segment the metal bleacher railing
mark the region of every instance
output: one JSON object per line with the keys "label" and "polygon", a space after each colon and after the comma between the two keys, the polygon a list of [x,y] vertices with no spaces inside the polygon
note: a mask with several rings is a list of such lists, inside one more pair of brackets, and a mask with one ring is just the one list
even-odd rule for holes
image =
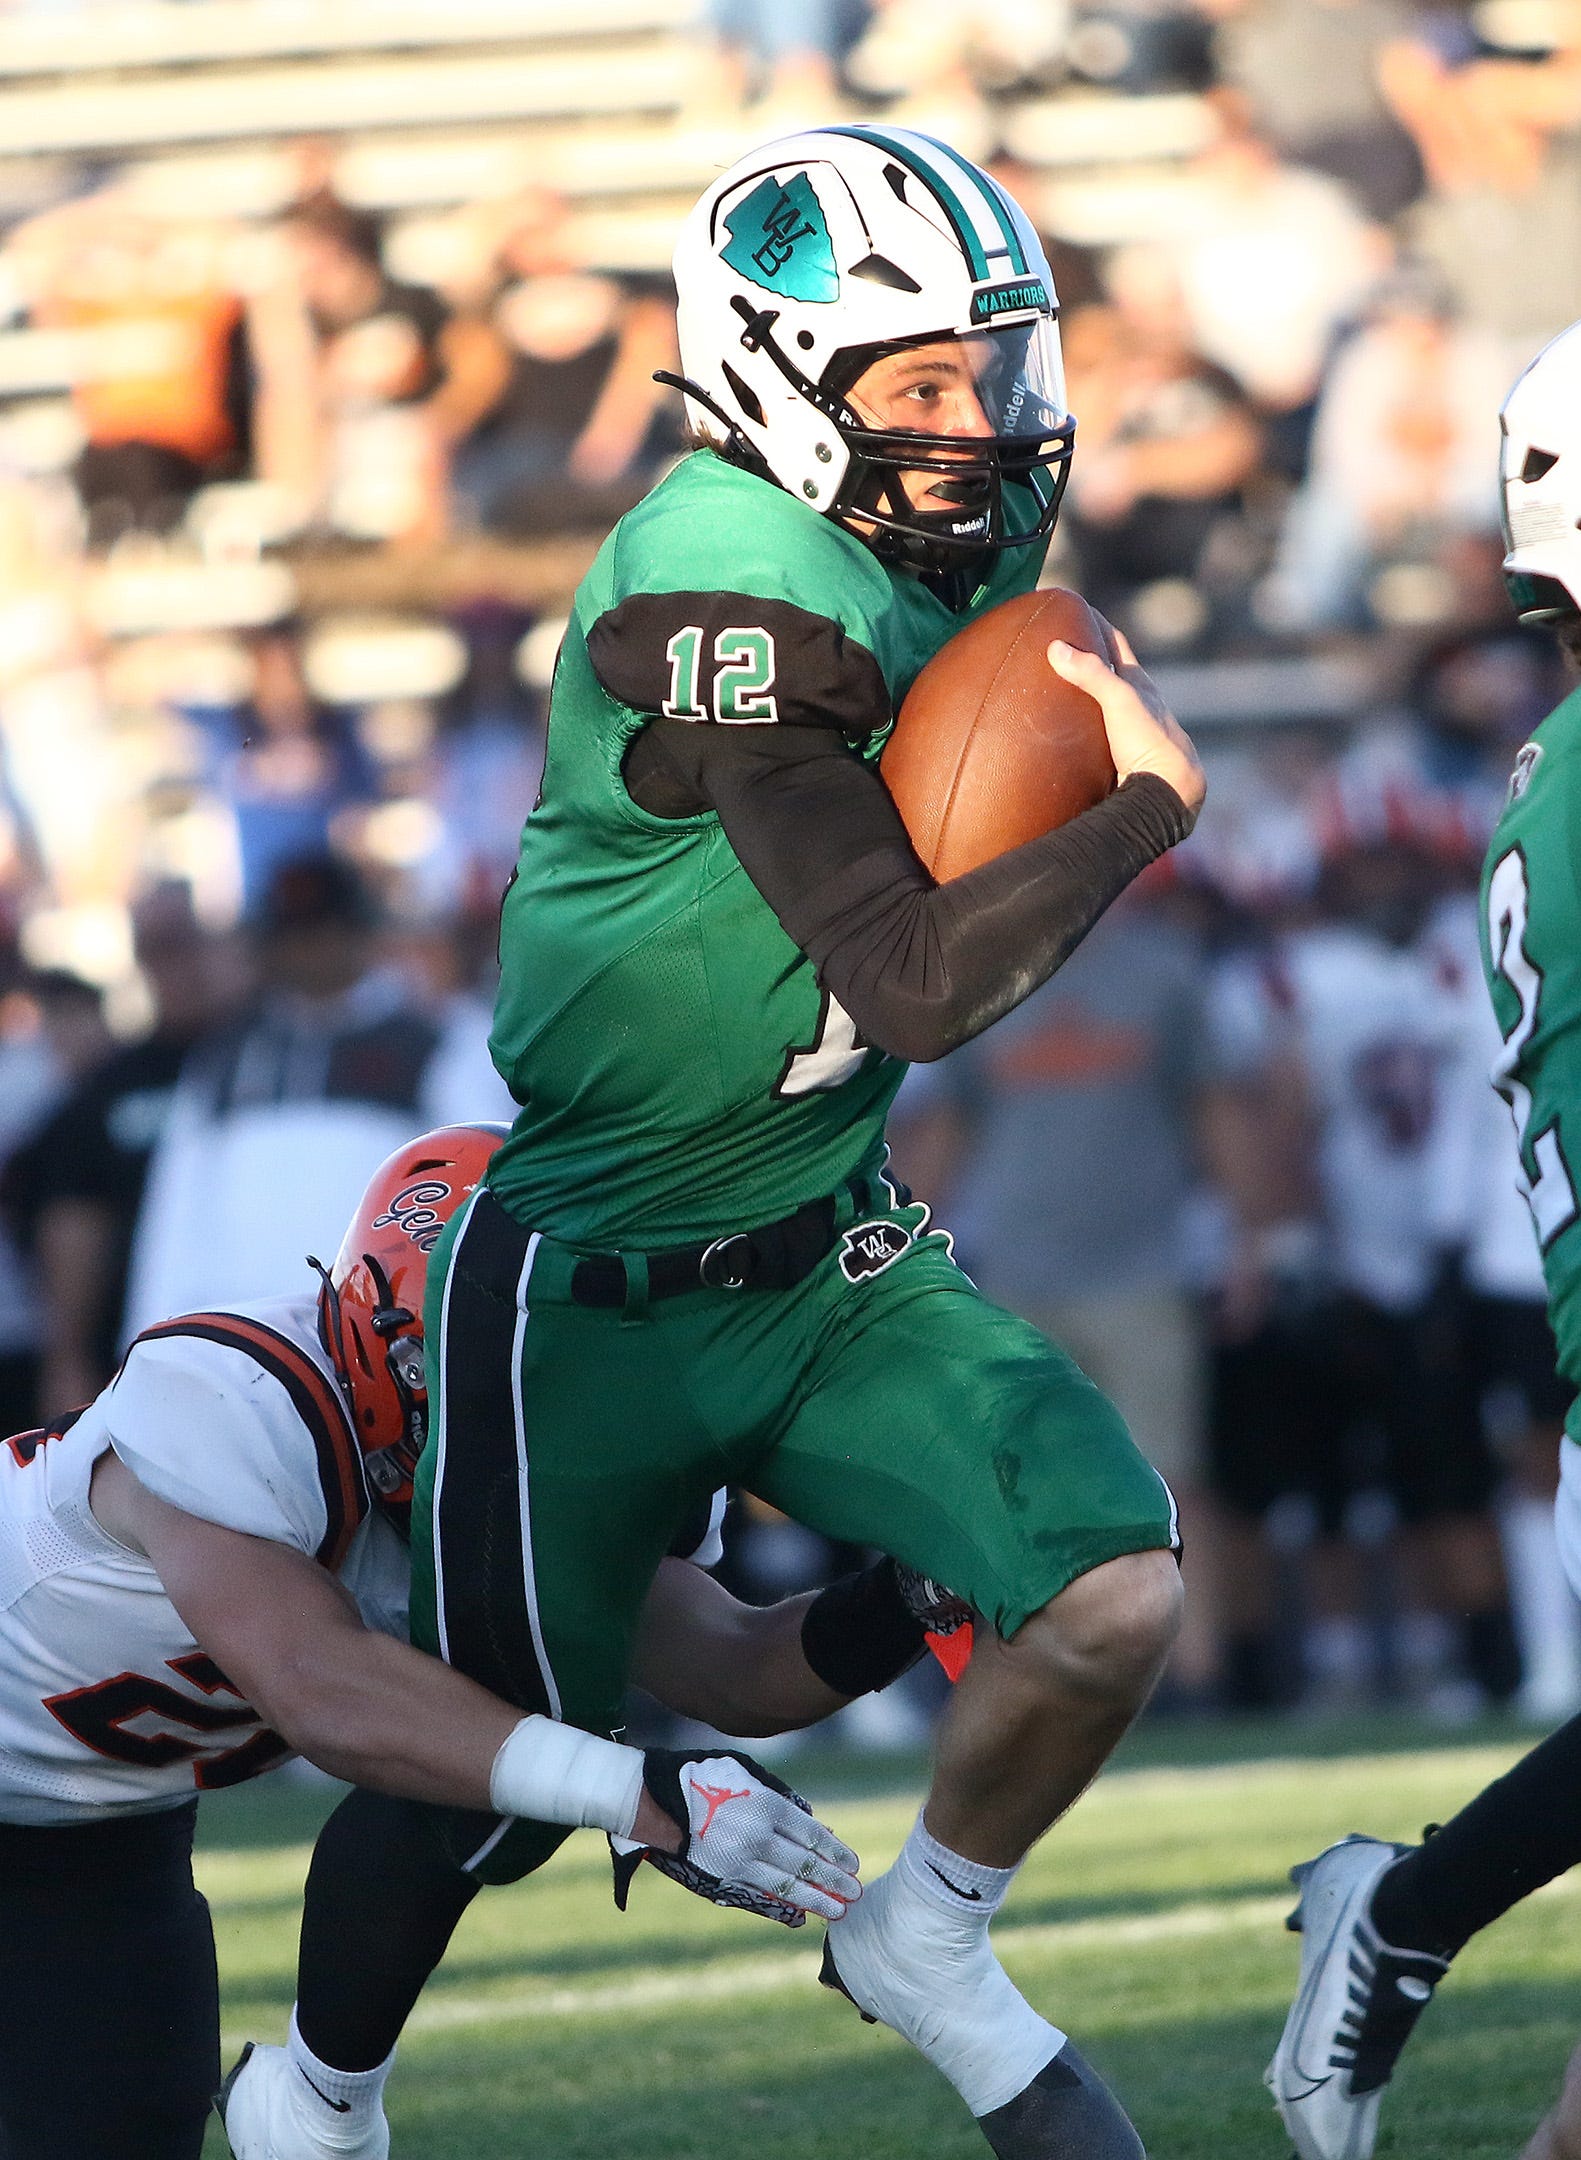
{"label": "metal bleacher railing", "polygon": [[[682,10],[671,0],[580,7],[570,28],[564,14],[540,8],[468,5],[458,9],[376,8],[357,0],[309,11],[264,0],[202,0],[188,7],[115,10],[79,21],[70,31],[24,17],[0,21],[0,143],[6,155],[109,153],[160,144],[246,140],[327,130],[672,111],[684,92],[687,55],[675,33]],[[148,18],[175,17],[168,37],[154,36]]]}
{"label": "metal bleacher railing", "polygon": [[[584,0],[573,10],[549,0],[463,0],[439,9],[418,0],[216,0],[135,0],[62,17],[0,12],[0,179],[21,160],[139,159],[151,208],[168,173],[173,206],[185,214],[217,184],[224,208],[243,214],[271,209],[268,147],[313,133],[342,139],[348,168],[336,182],[351,199],[390,209],[451,202],[537,180],[575,198],[687,196],[752,133],[751,125],[698,107],[699,0]],[[1006,114],[1009,149],[1047,170],[1156,164],[1192,155],[1211,129],[1201,102],[1190,96],[1125,97],[1094,93],[1030,101]],[[203,151],[201,194],[180,185],[200,172],[186,161]]]}
{"label": "metal bleacher railing", "polygon": [[203,0],[174,7],[161,0],[136,0],[68,15],[0,14],[0,78],[10,79],[166,67],[231,64],[290,58],[318,59],[337,54],[532,42],[546,45],[685,28],[697,13],[692,0],[581,0],[574,12],[542,0],[461,0],[439,10],[421,0]]}

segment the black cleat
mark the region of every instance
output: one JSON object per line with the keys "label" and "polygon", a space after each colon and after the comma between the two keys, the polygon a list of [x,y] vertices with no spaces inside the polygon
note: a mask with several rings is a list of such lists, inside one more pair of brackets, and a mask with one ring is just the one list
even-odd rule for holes
{"label": "black cleat", "polygon": [[879,2021],[871,2014],[861,2009],[846,1987],[837,1970],[832,1953],[832,1943],[826,1933],[818,1978],[820,1986],[839,1993],[857,2009],[862,2020],[870,2024],[875,2024]]}

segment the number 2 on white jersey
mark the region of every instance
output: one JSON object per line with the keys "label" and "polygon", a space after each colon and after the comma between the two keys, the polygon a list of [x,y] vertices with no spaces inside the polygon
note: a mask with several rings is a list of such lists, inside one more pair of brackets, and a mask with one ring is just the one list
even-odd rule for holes
{"label": "number 2 on white jersey", "polygon": [[1518,846],[1502,856],[1490,876],[1487,899],[1490,952],[1495,969],[1510,984],[1520,1003],[1519,1015],[1491,1069],[1494,1086],[1511,1107],[1524,1162],[1528,1143],[1536,1172],[1525,1188],[1542,1250],[1577,1216],[1577,1198],[1560,1142],[1557,1117],[1535,1134],[1528,1133],[1533,1107],[1531,1091],[1516,1075],[1517,1066],[1536,1028],[1544,978],[1526,950],[1529,895],[1526,860]]}

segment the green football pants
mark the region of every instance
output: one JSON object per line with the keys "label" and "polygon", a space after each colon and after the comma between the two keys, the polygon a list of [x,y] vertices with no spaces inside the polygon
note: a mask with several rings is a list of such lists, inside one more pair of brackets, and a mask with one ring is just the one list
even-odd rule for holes
{"label": "green football pants", "polygon": [[[832,1540],[878,1547],[961,1594],[1006,1637],[1083,1572],[1119,1555],[1175,1545],[1174,1502],[1105,1396],[1041,1333],[982,1298],[917,1204],[864,1217],[798,1285],[781,1290],[703,1288],[649,1305],[642,1298],[643,1265],[629,1258],[625,1309],[584,1308],[570,1298],[577,1252],[518,1224],[485,1188],[453,1222],[431,1260],[425,1320],[431,1424],[413,1512],[413,1639],[512,1702],[602,1733],[618,1727],[635,1628],[653,1575],[681,1527],[720,1485],[739,1485]],[[553,1849],[565,1832],[467,1815],[446,1842],[484,1880],[513,1880]]]}

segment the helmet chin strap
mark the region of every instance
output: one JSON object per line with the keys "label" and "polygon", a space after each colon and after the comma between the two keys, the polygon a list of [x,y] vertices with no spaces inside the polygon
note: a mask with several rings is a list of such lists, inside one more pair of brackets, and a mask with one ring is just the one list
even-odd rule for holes
{"label": "helmet chin strap", "polygon": [[905,486],[903,466],[873,462],[868,465],[849,503],[834,512],[839,521],[853,527],[867,509],[896,522],[878,525],[859,535],[879,558],[928,575],[958,572],[968,576],[988,550],[942,534],[936,537],[917,526],[933,517],[943,527],[958,518],[959,512],[921,510],[911,500]]}
{"label": "helmet chin strap", "polygon": [[415,1338],[400,1332],[415,1325],[416,1317],[408,1308],[396,1303],[389,1277],[374,1254],[362,1254],[379,1294],[379,1303],[369,1318],[374,1332],[385,1345],[385,1366],[405,1416],[407,1431],[403,1439],[382,1452],[394,1458],[409,1476],[426,1433],[427,1417],[426,1385],[422,1380],[422,1354]]}
{"label": "helmet chin strap", "polygon": [[396,1304],[388,1275],[374,1254],[364,1253],[362,1257],[376,1285],[380,1302],[371,1315],[371,1325],[381,1338],[391,1335],[401,1327],[410,1324],[415,1316],[405,1307]]}
{"label": "helmet chin strap", "polygon": [[325,1347],[331,1354],[343,1387],[349,1393],[349,1368],[347,1364],[339,1294],[334,1285],[329,1271],[315,1255],[307,1254],[306,1262],[320,1278],[321,1290],[319,1314],[321,1338],[325,1338]]}
{"label": "helmet chin strap", "polygon": [[[402,1440],[363,1457],[369,1483],[385,1504],[409,1475],[426,1421],[426,1392],[419,1403],[411,1372],[403,1368],[402,1350],[412,1339],[400,1340],[398,1331],[413,1324],[415,1316],[408,1308],[396,1304],[388,1275],[375,1256],[365,1252],[361,1258],[373,1277],[380,1301],[369,1318],[376,1334],[387,1343],[386,1364],[406,1418],[407,1431]],[[326,1266],[311,1253],[306,1259],[320,1279],[319,1330],[332,1359],[341,1388],[355,1411],[339,1293]]]}
{"label": "helmet chin strap", "polygon": [[[920,571],[935,572],[966,568],[982,551],[915,532],[878,528],[869,535],[859,534],[881,557]],[[859,493],[848,511],[834,513],[843,523],[866,507],[903,522],[932,514],[916,510],[905,490],[901,466],[872,464],[867,470]],[[765,461],[728,413],[708,391],[690,379],[663,369],[653,373],[653,381],[677,390],[706,409],[726,430],[728,452],[737,463],[778,485]],[[939,512],[941,525],[951,513]],[[870,497],[865,507],[860,499],[863,493]]]}
{"label": "helmet chin strap", "polygon": [[738,425],[710,393],[691,379],[667,370],[654,371],[651,379],[655,382],[678,391],[685,397],[700,405],[721,423],[727,431],[727,445],[732,458],[765,477],[772,478],[765,460],[744,435]]}
{"label": "helmet chin strap", "polygon": [[[739,295],[730,304],[743,320],[742,347],[765,353],[793,388],[838,429],[853,454],[854,471],[825,513],[848,529],[879,557],[924,574],[972,576],[982,561],[1001,547],[1029,544],[1052,528],[1068,471],[1070,424],[1065,423],[1063,457],[1037,461],[1059,464],[1059,474],[1036,527],[1023,533],[1006,532],[999,492],[1006,474],[999,464],[992,476],[976,471],[959,476],[958,487],[983,496],[981,533],[959,533],[964,505],[936,510],[919,509],[907,493],[903,476],[907,471],[928,472],[935,487],[952,478],[946,463],[908,462],[902,454],[880,459],[852,438],[882,438],[884,431],[866,427],[848,399],[810,380],[781,349],[773,333],[780,312],[756,307]],[[690,378],[662,369],[651,378],[691,399],[716,418],[727,433],[722,453],[775,486],[784,485],[729,412],[704,388]],[[924,455],[933,459],[949,447],[945,437],[928,442]]]}

